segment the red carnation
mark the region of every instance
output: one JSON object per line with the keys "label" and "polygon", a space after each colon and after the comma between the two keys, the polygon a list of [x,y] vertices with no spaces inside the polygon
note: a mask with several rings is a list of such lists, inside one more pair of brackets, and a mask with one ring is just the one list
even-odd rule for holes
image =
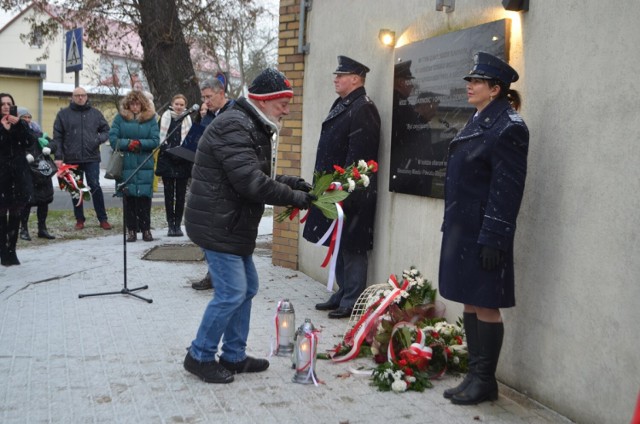
{"label": "red carnation", "polygon": [[343,174],[347,171],[341,167],[337,165],[333,165],[333,166],[335,170],[336,171],[340,174]]}
{"label": "red carnation", "polygon": [[361,177],[360,173],[357,168],[354,167],[353,170],[353,176],[355,180],[357,180],[361,179]]}
{"label": "red carnation", "polygon": [[369,160],[367,163],[368,166],[374,174],[375,173],[378,171],[378,164],[377,162],[373,160]]}

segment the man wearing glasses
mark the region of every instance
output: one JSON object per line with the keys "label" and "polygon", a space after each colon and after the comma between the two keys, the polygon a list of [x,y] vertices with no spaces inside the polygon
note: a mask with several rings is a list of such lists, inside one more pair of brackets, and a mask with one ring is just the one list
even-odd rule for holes
{"label": "man wearing glasses", "polygon": [[[55,162],[58,167],[63,163],[78,165],[77,171],[85,173],[85,181],[90,189],[91,197],[100,227],[109,231],[112,227],[108,221],[103,194],[100,184],[100,145],[108,140],[110,128],[102,113],[91,106],[84,88],[78,87],[74,89],[69,107],[59,110],[54,125],[54,141],[58,147],[55,156]],[[82,203],[77,207],[74,202],[74,213],[76,220],[75,228],[81,231],[84,227],[85,217]]]}

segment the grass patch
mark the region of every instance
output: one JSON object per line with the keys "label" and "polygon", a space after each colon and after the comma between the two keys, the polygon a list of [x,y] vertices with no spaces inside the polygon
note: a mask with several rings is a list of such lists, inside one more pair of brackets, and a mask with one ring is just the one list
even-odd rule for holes
{"label": "grass patch", "polygon": [[[42,239],[37,237],[37,225],[36,208],[33,206],[29,220],[29,232],[33,241],[18,240],[18,249],[39,246],[47,244],[56,243],[72,240],[80,240],[102,236],[122,234],[123,230],[122,223],[122,208],[118,207],[108,208],[107,213],[109,221],[114,228],[111,230],[103,230],[100,226],[93,209],[85,208],[85,214],[86,218],[84,230],[76,230],[75,225],[76,221],[72,210],[56,211],[49,211],[47,219],[47,227],[50,233],[57,238],[53,240]],[[163,205],[152,205],[151,210],[151,229],[153,233],[167,228],[165,209]],[[263,217],[267,218],[273,216],[273,208],[269,207],[265,211]]]}
{"label": "grass patch", "polygon": [[[86,218],[84,230],[76,230],[75,225],[76,221],[72,210],[56,211],[49,211],[47,219],[47,228],[52,235],[56,236],[56,239],[52,240],[41,239],[37,237],[37,225],[36,208],[33,206],[29,221],[29,232],[33,241],[26,241],[19,239],[18,244],[18,248],[25,248],[72,240],[80,240],[102,236],[122,234],[123,230],[122,208],[116,207],[106,209],[109,221],[114,228],[111,230],[103,230],[100,226],[93,209],[85,208],[85,214]],[[166,228],[167,226],[164,206],[152,206],[151,211],[151,227],[152,231]]]}

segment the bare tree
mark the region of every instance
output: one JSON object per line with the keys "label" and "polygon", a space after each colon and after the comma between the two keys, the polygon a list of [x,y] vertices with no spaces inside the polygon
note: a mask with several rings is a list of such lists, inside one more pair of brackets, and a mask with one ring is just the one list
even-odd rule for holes
{"label": "bare tree", "polygon": [[61,31],[76,27],[84,27],[87,43],[95,52],[104,53],[118,49],[132,56],[139,55],[130,35],[135,32],[139,37],[142,49],[142,59],[141,66],[157,105],[164,105],[179,91],[194,101],[199,98],[198,80],[190,50],[202,49],[218,69],[238,78],[234,80],[231,95],[238,96],[246,82],[269,64],[270,51],[274,50],[276,41],[275,28],[266,32],[256,26],[257,19],[267,13],[264,8],[256,5],[256,0],[157,0],[153,1],[135,0],[67,0],[58,2],[59,6],[53,6],[46,0],[0,0],[0,8],[6,10],[31,6],[42,12],[54,10],[60,11],[53,18],[44,20],[38,17],[31,21],[31,33],[23,35],[23,41],[32,44],[51,41]]}

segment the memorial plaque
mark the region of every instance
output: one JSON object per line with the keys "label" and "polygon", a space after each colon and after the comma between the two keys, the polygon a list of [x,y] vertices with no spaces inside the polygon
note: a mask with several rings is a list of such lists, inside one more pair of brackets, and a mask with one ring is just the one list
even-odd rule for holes
{"label": "memorial plaque", "polygon": [[446,167],[448,145],[458,131],[464,126],[476,109],[467,102],[465,77],[473,67],[473,55],[478,51],[485,51],[505,60],[506,39],[508,40],[508,20],[501,20],[413,43],[396,49],[396,63],[394,73],[394,86],[389,191],[444,199],[444,179]]}

